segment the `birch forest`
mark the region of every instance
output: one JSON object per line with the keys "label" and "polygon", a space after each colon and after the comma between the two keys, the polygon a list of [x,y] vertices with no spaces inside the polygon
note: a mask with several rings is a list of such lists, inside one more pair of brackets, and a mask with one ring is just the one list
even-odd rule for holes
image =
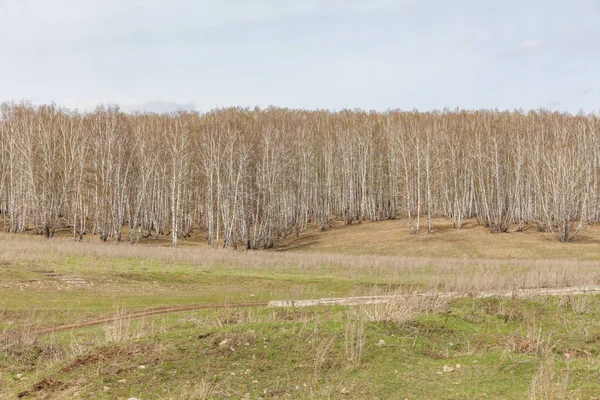
{"label": "birch forest", "polygon": [[125,114],[116,107],[100,107],[92,112],[75,112],[52,105],[36,106],[26,103],[4,103],[1,107],[0,132],[0,209],[3,231],[17,233],[29,231],[52,238],[58,230],[67,231],[77,240],[96,237],[102,240],[137,242],[141,239],[169,237],[174,247],[181,238],[198,235],[214,247],[258,249],[272,248],[280,238],[301,233],[311,224],[325,231],[334,220],[348,224],[396,218],[406,222],[397,226],[419,235],[433,231],[435,218],[448,217],[458,230],[466,219],[474,219],[494,233],[517,231],[531,226],[552,234],[562,243],[571,240],[583,226],[600,221],[600,120],[593,114],[572,115],[542,110],[528,112],[472,111],[409,112],[391,111],[382,113],[344,110],[339,112],[278,109],[218,109],[207,113]]}

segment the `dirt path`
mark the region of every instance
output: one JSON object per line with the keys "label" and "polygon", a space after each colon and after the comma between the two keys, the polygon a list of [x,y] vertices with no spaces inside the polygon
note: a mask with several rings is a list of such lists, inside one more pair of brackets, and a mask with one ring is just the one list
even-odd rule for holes
{"label": "dirt path", "polygon": [[569,295],[600,294],[600,285],[592,285],[590,286],[583,286],[556,288],[523,289],[515,290],[484,291],[471,293],[465,292],[431,292],[377,296],[346,297],[344,298],[328,298],[304,300],[284,300],[272,301],[268,303],[268,307],[302,307],[329,306],[333,305],[346,306],[384,303],[390,300],[405,297],[433,297],[452,298],[471,297],[476,298],[505,297],[523,297],[546,296]]}
{"label": "dirt path", "polygon": [[[476,298],[505,297],[523,297],[546,296],[569,295],[600,294],[600,285],[592,285],[590,286],[582,286],[558,288],[546,288],[494,291],[487,291],[470,293],[448,292],[430,292],[380,296],[368,296],[337,298],[327,298],[303,300],[279,300],[267,302],[257,302],[222,304],[201,304],[153,308],[141,311],[122,314],[79,322],[43,328],[35,332],[39,335],[43,335],[58,332],[112,323],[122,319],[131,320],[190,311],[208,309],[245,308],[254,307],[303,307],[326,306],[347,306],[384,303],[392,299],[400,297],[437,297],[452,298],[471,297]],[[10,332],[0,333],[0,338],[10,335]]]}
{"label": "dirt path", "polygon": [[[266,302],[252,302],[250,303],[220,304],[202,304],[153,308],[137,312],[125,313],[112,316],[74,323],[58,325],[51,327],[43,328],[34,331],[38,335],[42,335],[69,330],[94,326],[111,323],[121,320],[133,320],[163,315],[197,310],[208,309],[242,308],[251,307],[264,307],[269,304]],[[11,331],[0,333],[0,339],[11,334]]]}

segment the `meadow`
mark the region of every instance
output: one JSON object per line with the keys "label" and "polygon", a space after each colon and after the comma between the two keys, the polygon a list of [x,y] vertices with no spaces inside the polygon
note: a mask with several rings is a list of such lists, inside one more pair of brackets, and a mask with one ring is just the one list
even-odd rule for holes
{"label": "meadow", "polygon": [[[493,234],[470,219],[461,230],[453,229],[450,220],[434,220],[432,233],[412,235],[402,219],[349,225],[338,222],[324,232],[316,228],[281,239],[270,251],[236,251],[232,249],[211,249],[199,234],[180,240],[177,248],[170,247],[170,238],[141,240],[137,245],[94,240],[72,241],[67,232],[49,240],[40,236],[0,234],[0,398],[104,398],[108,399],[303,398],[385,399],[476,398],[519,399],[600,398],[600,295],[525,296],[525,289],[600,286],[600,226],[586,226],[570,243],[563,243],[529,225],[519,232]],[[279,308],[267,307],[267,301],[378,295],[393,296],[387,304]],[[511,297],[477,297],[482,293],[492,294],[511,292]],[[459,299],[443,296],[449,292],[463,294]]]}

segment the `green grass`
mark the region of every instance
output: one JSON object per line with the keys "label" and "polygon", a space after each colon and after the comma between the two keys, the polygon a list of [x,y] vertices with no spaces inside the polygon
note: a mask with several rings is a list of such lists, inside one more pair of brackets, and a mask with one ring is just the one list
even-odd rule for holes
{"label": "green grass", "polygon": [[[526,398],[533,379],[542,364],[551,363],[554,376],[546,385],[557,393],[563,390],[572,397],[591,398],[600,390],[598,349],[600,337],[594,330],[599,316],[600,297],[585,297],[585,312],[573,310],[574,298],[543,298],[532,300],[504,299],[455,300],[438,311],[414,316],[402,324],[384,320],[374,321],[364,320],[364,353],[359,362],[349,362],[345,349],[347,326],[361,322],[361,310],[340,308],[260,310],[229,310],[194,312],[164,321],[164,330],[133,340],[93,347],[82,353],[41,371],[21,369],[25,379],[17,380],[14,366],[5,376],[8,389],[35,394],[33,387],[41,381],[45,387],[37,393],[52,397],[71,396],[76,392],[83,398],[202,398],[198,393],[211,392],[210,398],[242,398],[249,393],[250,398],[424,398],[496,398],[503,399]],[[453,372],[444,372],[444,366],[455,368]]]}
{"label": "green grass", "polygon": [[[133,311],[154,307],[174,306],[193,304],[223,304],[241,302],[258,302],[276,299],[289,299],[340,296],[370,293],[376,285],[387,286],[386,279],[368,276],[336,276],[328,272],[309,274],[299,274],[286,270],[273,270],[246,268],[206,267],[184,263],[154,262],[149,264],[146,260],[116,259],[95,260],[93,267],[89,258],[85,256],[66,256],[44,263],[43,268],[39,265],[14,265],[1,267],[2,281],[7,287],[0,288],[0,309],[11,311],[13,318],[0,320],[0,329],[5,328],[8,322],[18,323],[33,312],[38,312],[41,325],[52,325],[110,314],[117,308]],[[39,270],[50,270],[65,276],[73,275],[84,279],[90,284],[83,287],[65,284],[56,278],[42,275]]]}

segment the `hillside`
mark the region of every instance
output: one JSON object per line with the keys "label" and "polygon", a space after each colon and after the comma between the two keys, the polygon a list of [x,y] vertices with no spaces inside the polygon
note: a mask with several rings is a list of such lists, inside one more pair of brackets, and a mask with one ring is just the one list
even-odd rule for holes
{"label": "hillside", "polygon": [[[599,296],[594,294],[524,297],[523,288],[600,285],[597,227],[586,227],[572,243],[561,243],[530,227],[522,232],[493,234],[471,221],[460,231],[442,220],[435,220],[432,234],[411,235],[402,220],[347,225],[335,224],[325,232],[315,229],[281,240],[281,245],[270,251],[215,250],[195,244],[195,237],[184,239],[177,249],[170,248],[168,240],[131,245],[23,235],[0,234],[0,327],[2,352],[0,356],[0,397],[49,398],[161,398],[165,399],[242,398],[393,398],[527,398],[593,398],[600,390],[596,379],[599,363],[597,326]],[[383,294],[395,296],[388,304],[278,309],[266,308],[266,301]],[[513,298],[444,298],[445,291],[468,294],[512,290]],[[439,293],[427,298],[412,297],[412,293]]]}

